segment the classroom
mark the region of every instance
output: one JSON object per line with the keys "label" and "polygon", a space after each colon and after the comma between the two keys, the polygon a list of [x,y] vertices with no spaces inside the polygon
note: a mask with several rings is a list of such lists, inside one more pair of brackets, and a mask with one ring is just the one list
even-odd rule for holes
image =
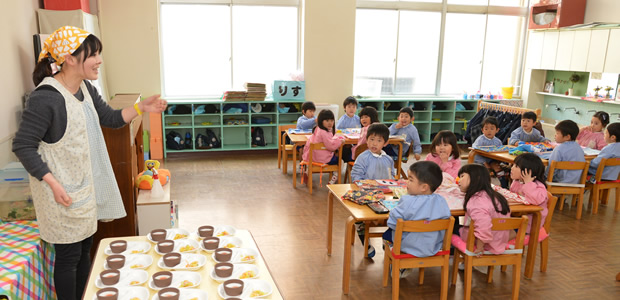
{"label": "classroom", "polygon": [[620,143],[620,0],[4,0],[0,14],[0,52],[5,59],[1,77],[4,105],[0,118],[0,180],[0,299],[461,299],[617,299],[620,294],[620,230]]}

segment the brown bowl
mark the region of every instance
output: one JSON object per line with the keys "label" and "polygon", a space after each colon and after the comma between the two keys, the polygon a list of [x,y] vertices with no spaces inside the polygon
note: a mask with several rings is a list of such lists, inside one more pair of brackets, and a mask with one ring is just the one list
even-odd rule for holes
{"label": "brown bowl", "polygon": [[219,237],[209,237],[202,240],[202,244],[205,250],[214,250],[218,248],[219,246],[220,241]]}
{"label": "brown bowl", "polygon": [[218,248],[214,250],[215,254],[215,259],[219,262],[227,262],[231,260],[232,254],[232,250],[228,248]]}
{"label": "brown bowl", "polygon": [[242,280],[238,279],[229,279],[231,280],[227,280],[223,283],[224,285],[224,289],[227,295],[230,296],[238,296],[242,294],[244,286],[244,282]]}
{"label": "brown bowl", "polygon": [[101,280],[104,285],[113,285],[119,282],[120,276],[120,271],[118,270],[107,270],[100,273],[100,278]]}
{"label": "brown bowl", "polygon": [[110,256],[106,258],[106,260],[107,264],[110,269],[119,269],[123,267],[125,263],[125,256],[123,255],[110,255]]}
{"label": "brown bowl", "polygon": [[172,272],[166,271],[161,271],[153,274],[152,277],[155,286],[158,287],[167,287],[171,284],[173,276]]}
{"label": "brown bowl", "polygon": [[124,240],[115,240],[110,243],[110,248],[112,252],[117,254],[120,253],[121,253],[127,249],[127,242]]}
{"label": "brown bowl", "polygon": [[163,256],[164,265],[171,268],[177,266],[181,261],[181,255],[180,253],[172,252],[170,253],[168,253]]}
{"label": "brown bowl", "polygon": [[226,278],[231,276],[234,268],[234,264],[225,262],[223,263],[216,263],[214,267],[216,275],[221,278]]}
{"label": "brown bowl", "polygon": [[204,225],[206,226],[200,226],[198,229],[198,235],[203,238],[205,238],[213,236],[214,228],[215,227],[208,225]]}
{"label": "brown bowl", "polygon": [[109,288],[104,288],[100,290],[96,293],[97,297],[98,300],[117,300],[119,292],[117,288],[111,287],[107,287]]}
{"label": "brown bowl", "polygon": [[226,300],[243,300],[240,298],[233,297],[231,298],[226,298]]}
{"label": "brown bowl", "polygon": [[150,232],[151,238],[152,240],[156,242],[165,240],[166,238],[167,233],[165,229],[155,229]]}
{"label": "brown bowl", "polygon": [[176,288],[164,288],[158,292],[158,295],[159,299],[164,300],[178,300],[180,295],[180,290]]}
{"label": "brown bowl", "polygon": [[164,241],[159,241],[157,244],[157,250],[161,253],[169,253],[173,251],[175,243],[173,240],[162,240]]}

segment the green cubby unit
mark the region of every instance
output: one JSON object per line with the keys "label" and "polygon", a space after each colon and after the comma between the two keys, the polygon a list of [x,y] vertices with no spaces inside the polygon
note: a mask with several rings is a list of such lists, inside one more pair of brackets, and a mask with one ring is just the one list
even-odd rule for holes
{"label": "green cubby unit", "polygon": [[[262,126],[273,125],[277,125],[277,115],[274,113],[252,113],[251,116],[250,120],[250,124],[253,126]],[[268,123],[263,123],[266,122]]]}
{"label": "green cubby unit", "polygon": [[268,125],[260,125],[252,126],[251,128],[250,135],[253,130],[254,130],[259,127],[263,129],[264,136],[266,144],[266,146],[252,146],[253,149],[277,149],[277,144],[278,140],[277,136],[278,132],[278,128],[274,125],[270,125],[266,124]]}
{"label": "green cubby unit", "polygon": [[217,114],[201,114],[199,115],[195,115],[194,118],[194,127],[218,127],[222,125],[222,122],[221,115]]}
{"label": "green cubby unit", "polygon": [[433,123],[442,122],[440,123],[449,122],[453,122],[455,118],[455,112],[453,111],[442,110],[440,111],[432,111],[431,120]]}
{"label": "green cubby unit", "polygon": [[399,111],[387,111],[385,112],[383,112],[383,117],[379,120],[383,122],[383,123],[390,124],[398,122]]}
{"label": "green cubby unit", "polygon": [[250,148],[250,138],[251,138],[249,126],[229,126],[222,128],[222,150],[242,150]]}
{"label": "green cubby unit", "polygon": [[299,113],[282,113],[278,114],[278,124],[281,125],[285,125],[296,124],[298,119],[302,115],[300,111]]}

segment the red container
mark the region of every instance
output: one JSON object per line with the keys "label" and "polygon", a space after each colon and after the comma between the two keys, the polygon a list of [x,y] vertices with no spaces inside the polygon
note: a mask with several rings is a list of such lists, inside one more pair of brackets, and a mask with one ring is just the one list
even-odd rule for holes
{"label": "red container", "polygon": [[[530,11],[530,17],[528,29],[554,29],[583,23],[585,12],[586,0],[541,0],[540,2],[531,6]],[[537,21],[542,21],[545,13],[549,18],[541,23],[537,23]],[[539,18],[536,17],[540,14]]]}
{"label": "red container", "polygon": [[44,0],[44,5],[45,9],[52,10],[75,10],[80,9],[87,13],[90,13],[89,0]]}

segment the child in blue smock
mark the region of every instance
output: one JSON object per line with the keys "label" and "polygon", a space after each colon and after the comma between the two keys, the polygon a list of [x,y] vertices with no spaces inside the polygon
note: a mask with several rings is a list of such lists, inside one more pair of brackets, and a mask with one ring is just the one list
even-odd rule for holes
{"label": "child in blue smock", "polygon": [[[565,120],[558,123],[555,127],[555,140],[558,144],[553,151],[549,159],[549,163],[544,174],[548,177],[549,173],[549,169],[552,161],[568,161],[585,162],[585,155],[583,150],[580,145],[576,142],[576,138],[579,133],[579,127],[573,120]],[[551,181],[563,183],[578,184],[582,173],[580,170],[561,170],[559,169],[554,171],[554,175]]]}
{"label": "child in blue smock", "polygon": [[316,123],[316,119],[314,115],[316,110],[316,107],[314,103],[309,101],[303,103],[301,107],[302,111],[302,116],[298,117],[296,129],[305,130],[311,130],[315,127]]}
{"label": "child in blue smock", "polygon": [[352,181],[370,179],[393,179],[395,175],[394,160],[381,149],[387,145],[389,137],[389,130],[386,125],[378,123],[369,126],[366,137],[367,141],[368,150],[364,151],[361,155],[357,157],[351,172]]}
{"label": "child in blue smock", "polygon": [[537,117],[534,112],[529,111],[522,114],[521,127],[517,128],[512,132],[509,140],[509,144],[514,145],[518,145],[519,142],[544,142],[549,141],[545,137],[541,135],[539,131],[534,127]]}
{"label": "child in blue smock", "polygon": [[[618,139],[620,136],[620,123],[616,122],[608,125],[605,131],[605,141],[609,144],[604,147],[596,158],[591,161],[588,173],[594,175],[596,174],[599,165],[602,158],[616,158],[620,157],[620,143],[618,143]],[[620,172],[620,166],[609,166],[604,169],[602,177],[602,180],[617,180]]]}
{"label": "child in blue smock", "polygon": [[336,129],[341,130],[349,128],[361,128],[360,117],[356,115],[357,108],[358,104],[356,99],[352,96],[348,96],[343,102],[343,106],[345,110],[345,114],[337,121]]}
{"label": "child in blue smock", "polygon": [[[399,122],[392,124],[389,129],[390,131],[390,135],[406,135],[402,150],[404,155],[406,154],[410,147],[413,147],[414,156],[416,160],[420,160],[420,156],[422,149],[420,140],[417,128],[412,124],[413,110],[409,107],[403,107],[400,111],[398,118]],[[389,156],[398,157],[398,145],[387,145],[384,149]]]}

